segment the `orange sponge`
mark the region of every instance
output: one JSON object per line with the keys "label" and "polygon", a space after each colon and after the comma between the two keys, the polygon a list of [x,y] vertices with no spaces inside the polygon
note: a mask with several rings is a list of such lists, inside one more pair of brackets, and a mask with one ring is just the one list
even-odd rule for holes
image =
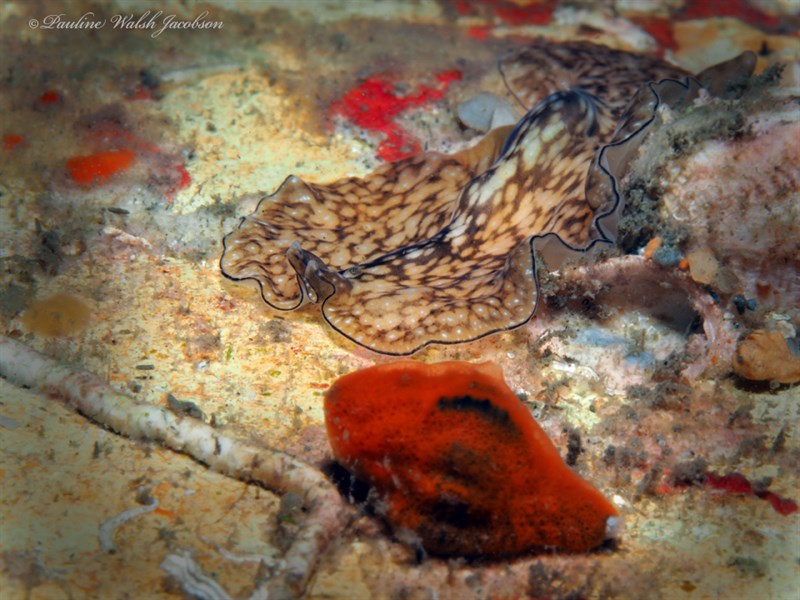
{"label": "orange sponge", "polygon": [[450,362],[428,365],[412,361],[401,361],[360,370],[337,379],[325,396],[326,427],[335,458],[353,474],[373,486],[380,498],[377,507],[402,537],[416,536],[428,552],[444,556],[479,556],[490,558],[509,556],[537,549],[558,549],[570,552],[586,552],[605,541],[609,525],[618,522],[616,510],[597,490],[567,467],[553,444],[503,379],[501,369],[492,363],[477,364]]}

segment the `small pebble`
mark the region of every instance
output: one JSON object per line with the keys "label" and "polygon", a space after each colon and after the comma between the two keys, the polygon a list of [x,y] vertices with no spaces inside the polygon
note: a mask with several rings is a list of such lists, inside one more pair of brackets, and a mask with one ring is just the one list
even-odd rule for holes
{"label": "small pebble", "polygon": [[486,132],[504,125],[514,124],[519,120],[514,109],[506,100],[489,93],[481,93],[459,105],[457,109],[458,119],[466,126],[481,132]]}
{"label": "small pebble", "polygon": [[668,266],[670,267],[678,265],[682,257],[681,253],[676,248],[668,246],[661,246],[653,252],[653,260],[657,263],[663,266]]}

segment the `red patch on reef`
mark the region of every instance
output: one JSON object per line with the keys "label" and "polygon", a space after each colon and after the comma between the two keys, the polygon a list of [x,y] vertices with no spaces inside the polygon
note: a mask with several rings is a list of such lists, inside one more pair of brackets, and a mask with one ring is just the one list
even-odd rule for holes
{"label": "red patch on reef", "polygon": [[663,56],[665,50],[678,50],[678,45],[674,35],[673,26],[675,22],[725,17],[734,18],[762,29],[771,30],[778,28],[781,19],[750,5],[746,0],[688,0],[684,6],[671,12],[669,16],[648,16],[636,15],[629,17],[655,39],[659,46],[659,55]]}
{"label": "red patch on reef", "polygon": [[447,71],[436,75],[438,87],[421,86],[415,94],[403,95],[398,92],[398,84],[387,75],[380,75],[368,78],[359,86],[348,91],[341,99],[330,106],[330,115],[342,115],[359,127],[371,131],[384,133],[386,137],[380,144],[377,151],[378,156],[384,160],[391,162],[412,156],[420,152],[421,148],[420,143],[394,122],[394,118],[409,109],[443,98],[444,92],[453,80],[461,80],[461,73],[457,71]]}
{"label": "red patch on reef", "polygon": [[767,490],[759,491],[755,490],[750,481],[743,475],[737,472],[733,472],[725,475],[718,475],[709,471],[706,475],[706,485],[711,488],[729,493],[748,495],[753,495],[769,502],[775,511],[783,515],[789,515],[797,511],[798,507],[797,503],[790,499],[781,497],[774,493]]}
{"label": "red patch on reef", "polygon": [[457,14],[468,17],[474,22],[475,18],[480,18],[490,24],[470,26],[466,32],[469,37],[479,40],[485,40],[493,34],[495,27],[499,24],[508,27],[543,26],[551,23],[554,11],[558,4],[558,0],[544,0],[521,4],[512,0],[484,0],[469,2],[459,0],[454,3]]}
{"label": "red patch on reef", "polygon": [[709,471],[704,474],[700,480],[694,482],[677,484],[672,487],[666,486],[659,486],[659,493],[668,493],[674,490],[682,490],[692,485],[703,485],[711,489],[731,494],[754,496],[770,503],[773,509],[780,514],[786,516],[798,511],[798,504],[791,499],[782,497],[768,490],[757,490],[745,476],[737,472],[733,472],[723,475]]}
{"label": "red patch on reef", "polygon": [[461,0],[456,0],[455,5],[456,10],[460,15],[469,16],[494,16],[509,25],[546,25],[551,22],[554,10],[558,4],[558,0],[542,0],[521,4],[512,0],[484,0],[468,2]]}
{"label": "red patch on reef", "polygon": [[153,94],[151,89],[144,87],[138,87],[126,96],[128,100],[153,100],[154,98]]}
{"label": "red patch on reef", "polygon": [[658,55],[663,56],[665,50],[677,50],[678,46],[677,42],[674,36],[673,21],[668,18],[647,16],[633,19],[636,23],[655,39],[659,47]]}
{"label": "red patch on reef", "polygon": [[514,25],[546,25],[551,22],[554,9],[557,4],[557,0],[543,0],[545,1],[531,3],[526,5],[519,5],[513,2],[501,1],[490,2],[494,7],[495,14],[505,22]]}
{"label": "red patch on reef", "polygon": [[325,418],[329,439],[336,459],[355,476],[371,485],[379,495],[378,508],[396,530],[414,532],[428,552],[444,556],[479,556],[489,558],[510,556],[540,548],[555,548],[570,552],[584,552],[599,546],[605,539],[608,518],[617,515],[616,510],[598,491],[566,466],[558,451],[524,405],[503,381],[501,369],[490,363],[476,365],[455,361],[429,365],[413,361],[399,361],[358,371],[339,378],[325,395]]}
{"label": "red patch on reef", "polygon": [[169,201],[172,201],[176,192],[187,187],[191,184],[191,176],[183,164],[179,164],[174,167],[175,173],[174,179],[176,180],[173,186],[167,190],[166,196]]}
{"label": "red patch on reef", "polygon": [[732,493],[747,494],[753,493],[753,489],[751,484],[747,478],[738,472],[734,472],[726,475],[718,475],[709,471],[706,475],[706,483],[710,488]]}
{"label": "red patch on reef", "polygon": [[485,40],[491,35],[493,28],[492,26],[476,26],[470,27],[467,31],[467,35],[474,39],[481,40]]}
{"label": "red patch on reef", "polygon": [[780,22],[778,18],[752,6],[745,0],[689,0],[679,14],[682,20],[715,18],[716,17],[732,17],[757,26],[771,28],[778,26]]}
{"label": "red patch on reef", "polygon": [[782,515],[787,516],[798,511],[798,504],[794,501],[790,499],[781,497],[774,493],[767,490],[768,491],[757,492],[756,496],[769,502],[775,511]]}
{"label": "red patch on reef", "polygon": [[114,151],[103,151],[90,155],[73,157],[67,161],[67,168],[74,182],[84,185],[88,185],[109,179],[113,175],[127,170],[134,160],[134,153],[130,150],[116,150]]}
{"label": "red patch on reef", "polygon": [[3,146],[6,151],[12,151],[19,146],[24,142],[24,138],[19,134],[14,133],[10,133],[3,136]]}
{"label": "red patch on reef", "polygon": [[466,0],[456,0],[455,7],[458,13],[462,15],[467,15],[472,13],[473,9],[472,5],[473,3]]}
{"label": "red patch on reef", "polygon": [[58,91],[54,90],[46,90],[41,94],[37,100],[38,104],[43,105],[54,105],[58,103],[62,100],[62,96]]}
{"label": "red patch on reef", "polygon": [[190,175],[183,165],[177,165],[176,169],[180,178],[177,184],[176,189],[182,189],[188,186],[191,182],[191,177]]}
{"label": "red patch on reef", "polygon": [[457,70],[451,70],[437,73],[435,77],[439,83],[444,85],[445,90],[453,81],[460,81],[463,77],[461,71]]}

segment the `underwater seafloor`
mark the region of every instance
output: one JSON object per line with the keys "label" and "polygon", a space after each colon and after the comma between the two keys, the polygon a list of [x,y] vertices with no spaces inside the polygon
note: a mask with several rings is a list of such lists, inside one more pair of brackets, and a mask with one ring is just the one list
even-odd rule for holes
{"label": "underwater seafloor", "polygon": [[[546,2],[482,1],[164,2],[4,2],[0,8],[0,156],[0,309],[5,340],[0,347],[0,478],[0,598],[21,598],[664,598],[794,599],[800,586],[800,451],[797,328],[800,324],[798,131],[800,86],[798,6],[793,0]],[[561,276],[544,274],[537,316],[522,327],[463,344],[426,347],[412,357],[418,361],[493,361],[575,470],[610,499],[626,523],[617,544],[588,554],[543,553],[490,561],[427,557],[398,541],[376,515],[319,491],[321,466],[331,459],[322,410],[324,393],[340,375],[393,359],[360,347],[327,327],[313,304],[295,312],[277,312],[260,300],[257,286],[231,282],[220,274],[221,239],[290,173],[319,184],[368,173],[378,165],[425,149],[454,153],[483,135],[457,120],[458,106],[482,92],[504,95],[497,57],[537,39],[587,41],[663,58],[693,73],[751,49],[760,81],[744,85],[744,108],[733,117],[692,125],[667,143],[673,154],[639,156],[639,206],[657,190],[685,228],[660,230],[644,217],[629,238],[629,256],[605,256]],[[108,385],[142,408],[155,405],[265,453],[277,449],[301,461],[303,475],[289,482],[280,474],[262,479],[233,465],[211,468],[178,451],[183,442],[156,436],[80,404],[81,393]],[[52,381],[64,363],[100,377],[71,395]],[[348,112],[345,100],[368,81],[388,82],[379,95]],[[305,481],[330,506],[304,507]],[[202,461],[211,465],[230,449],[218,442]],[[755,332],[754,349],[745,357],[736,345]],[[13,376],[15,359],[24,362],[31,380]],[[159,31],[168,17],[195,25]],[[716,145],[700,156],[693,147],[709,139]],[[743,143],[741,119],[751,124]]]}

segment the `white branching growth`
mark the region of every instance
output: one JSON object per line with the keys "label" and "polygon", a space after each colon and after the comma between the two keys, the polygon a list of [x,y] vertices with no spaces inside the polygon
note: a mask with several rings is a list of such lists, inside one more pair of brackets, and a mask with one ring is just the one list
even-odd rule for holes
{"label": "white branching growth", "polygon": [[0,375],[14,383],[65,398],[73,408],[104,427],[131,438],[159,442],[176,451],[184,453],[220,473],[244,481],[257,483],[280,494],[294,492],[303,498],[307,514],[306,521],[283,558],[283,568],[262,587],[270,599],[299,597],[305,588],[316,562],[329,541],[345,526],[349,512],[335,488],[318,470],[283,452],[246,443],[217,432],[214,428],[196,419],[178,416],[159,406],[138,403],[131,397],[114,389],[92,374],[58,362],[10,338],[0,336]]}

